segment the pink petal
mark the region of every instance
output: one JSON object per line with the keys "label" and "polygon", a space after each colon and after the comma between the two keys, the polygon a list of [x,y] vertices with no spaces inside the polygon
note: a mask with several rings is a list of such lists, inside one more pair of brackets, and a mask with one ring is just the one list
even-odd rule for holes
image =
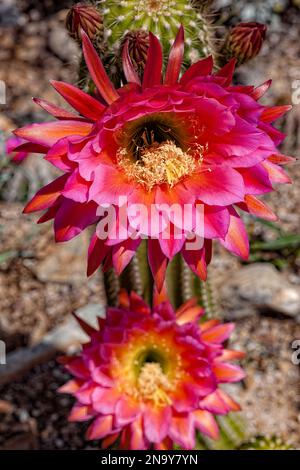
{"label": "pink petal", "polygon": [[168,263],[167,258],[163,253],[160,246],[159,241],[155,239],[149,239],[147,243],[148,243],[148,258],[151,271],[154,278],[155,282],[158,292],[162,290],[164,282]]}
{"label": "pink petal", "polygon": [[219,437],[219,431],[218,426],[212,414],[207,411],[203,410],[198,410],[193,413],[193,414],[195,426],[197,428],[204,434],[213,439],[217,440]]}
{"label": "pink petal", "polygon": [[97,235],[95,234],[94,234],[91,240],[88,251],[88,257],[87,276],[91,276],[98,268],[101,264],[103,260],[107,253],[110,249],[105,243],[104,240],[99,239]]}
{"label": "pink petal", "polygon": [[130,428],[131,433],[130,440],[130,449],[133,450],[145,450],[148,448],[147,443],[144,436],[142,418],[140,415],[131,425]]}
{"label": "pink petal", "polygon": [[99,385],[94,391],[92,395],[92,403],[93,409],[99,413],[107,414],[115,412],[116,405],[120,398],[121,392],[115,389],[109,388],[101,388]]}
{"label": "pink petal", "polygon": [[144,301],[142,297],[141,297],[133,291],[131,291],[130,294],[130,300],[129,309],[137,313],[139,313],[146,316],[151,314],[151,310],[147,303]]}
{"label": "pink petal", "polygon": [[97,206],[93,203],[80,204],[68,199],[66,199],[59,208],[55,217],[54,226],[56,242],[68,241],[79,234],[86,227],[96,222],[97,218],[96,214]]}
{"label": "pink petal", "polygon": [[209,238],[212,239],[216,238],[220,238],[224,239],[228,231],[230,219],[229,213],[227,209],[222,207],[216,206],[208,206],[206,205],[204,209],[204,234],[205,238]]}
{"label": "pink petal", "polygon": [[222,343],[229,338],[231,334],[235,327],[236,326],[232,323],[228,323],[224,324],[221,324],[209,329],[202,333],[202,337],[203,341],[215,343],[219,344]]}
{"label": "pink petal", "polygon": [[241,409],[240,405],[235,401],[223,390],[219,389],[218,392],[219,396],[227,406],[230,411],[240,411]]}
{"label": "pink petal", "polygon": [[169,430],[169,434],[170,438],[184,448],[190,450],[194,448],[195,444],[195,435],[194,430],[193,419],[191,414],[174,414],[171,421],[171,425]]}
{"label": "pink petal", "polygon": [[60,196],[68,178],[68,174],[61,176],[41,189],[36,194],[32,199],[26,206],[23,211],[25,213],[29,213],[46,209],[52,206]]}
{"label": "pink petal", "polygon": [[226,80],[223,85],[224,86],[228,86],[231,84],[233,77],[237,61],[235,58],[233,58],[222,68],[214,75],[217,77],[222,77],[226,78]]}
{"label": "pink petal", "polygon": [[212,168],[209,170],[203,171],[192,177],[187,180],[187,188],[195,193],[196,197],[206,204],[224,206],[239,202],[241,202],[244,198],[244,188],[243,179],[239,173],[235,170],[230,168],[223,169],[219,168]]}
{"label": "pink petal", "polygon": [[245,373],[244,372],[239,366],[231,364],[225,363],[215,363],[213,367],[213,371],[217,378],[220,383],[222,383],[237,382],[241,380],[245,377]]}
{"label": "pink petal", "polygon": [[81,177],[77,168],[76,170],[71,173],[71,174],[68,178],[64,188],[62,192],[62,195],[67,198],[77,202],[83,203],[87,202],[90,184]]}
{"label": "pink petal", "polygon": [[259,100],[268,90],[270,87],[272,83],[272,80],[269,80],[267,81],[261,85],[255,88],[251,94],[252,98],[256,99],[254,100]]}
{"label": "pink petal", "polygon": [[205,281],[207,277],[207,265],[205,253],[205,248],[203,245],[203,248],[196,250],[187,249],[186,247],[183,248],[182,253],[184,259],[188,265],[196,275]]}
{"label": "pink petal", "polygon": [[91,132],[92,128],[92,124],[86,122],[74,121],[60,121],[58,122],[50,122],[39,124],[34,124],[23,127],[14,131],[15,135],[31,142],[45,146],[50,147],[56,143],[60,139],[65,137],[74,135],[81,136],[86,136]]}
{"label": "pink petal", "polygon": [[182,25],[181,25],[171,49],[167,66],[165,80],[165,85],[173,85],[177,83],[179,76],[183,58],[184,52],[184,30]]}
{"label": "pink petal", "polygon": [[116,406],[115,413],[116,426],[118,427],[122,427],[130,423],[135,420],[139,412],[139,408],[137,404],[130,401],[130,399],[124,397],[119,400]]}
{"label": "pink petal", "polygon": [[292,109],[292,106],[288,105],[284,105],[286,106],[277,106],[266,108],[264,110],[261,116],[261,120],[265,122],[269,123],[273,122],[278,119]]}
{"label": "pink petal", "polygon": [[83,91],[74,86],[70,84],[59,81],[52,80],[51,83],[54,88],[61,94],[68,103],[82,115],[90,119],[95,121],[99,119],[106,108],[97,100]]}
{"label": "pink petal", "polygon": [[177,310],[176,315],[176,323],[180,325],[183,325],[190,322],[193,323],[200,317],[204,314],[204,309],[198,305],[197,305],[190,307],[183,310]]}
{"label": "pink petal", "polygon": [[144,73],[143,80],[143,87],[144,89],[158,85],[161,83],[161,78],[163,58],[162,49],[161,45],[159,41],[156,36],[154,36],[150,31],[149,36],[149,46],[147,60]]}
{"label": "pink petal", "polygon": [[230,216],[230,223],[228,232],[224,240],[220,239],[220,243],[227,249],[243,259],[247,260],[249,255],[249,242],[246,230],[244,224],[236,211],[232,208]]}
{"label": "pink petal", "polygon": [[98,55],[86,33],[82,29],[82,41],[83,51],[86,63],[92,78],[100,94],[108,104],[109,104],[115,101],[119,98],[118,94],[107,75],[101,60]]}
{"label": "pink petal", "polygon": [[163,408],[157,407],[151,407],[149,406],[145,412],[143,416],[143,422],[144,432],[146,437],[150,442],[154,443],[158,443],[162,441],[167,435],[169,430],[171,418],[171,407],[167,406]]}
{"label": "pink petal", "polygon": [[273,154],[275,155],[271,155],[268,159],[268,161],[275,164],[282,165],[295,162],[296,160],[296,158],[289,156],[281,154]]}
{"label": "pink petal", "polygon": [[88,429],[86,436],[88,440],[102,439],[103,438],[112,432],[113,428],[113,418],[110,414],[106,416],[101,416],[95,419]]}
{"label": "pink petal", "polygon": [[263,194],[272,191],[272,186],[271,181],[269,177],[268,172],[263,166],[262,164],[258,164],[250,168],[241,168],[238,170],[242,177],[244,182],[245,190],[245,194],[249,194],[256,195]]}
{"label": "pink petal", "polygon": [[258,199],[254,196],[250,195],[246,195],[245,198],[245,202],[238,205],[241,209],[246,211],[255,216],[268,220],[272,221],[276,221],[277,217],[269,207],[264,203]]}
{"label": "pink petal", "polygon": [[169,224],[169,229],[164,230],[159,236],[159,241],[161,249],[163,253],[168,259],[172,259],[176,254],[180,252],[185,242],[185,236],[182,231],[176,228],[173,224]]}
{"label": "pink petal", "polygon": [[92,408],[88,405],[80,405],[76,404],[72,409],[68,419],[69,422],[75,422],[80,421],[78,422],[86,421],[90,420],[94,415]]}
{"label": "pink petal", "polygon": [[290,178],[287,174],[282,168],[277,165],[274,164],[269,161],[263,161],[262,165],[268,173],[270,180],[272,183],[283,184],[291,184],[292,182]]}
{"label": "pink petal", "polygon": [[96,201],[98,205],[105,204],[112,204],[119,205],[122,198],[127,196],[132,193],[133,189],[133,185],[128,182],[123,173],[119,171],[116,167],[108,165],[99,164],[96,172],[95,173],[93,182],[90,189],[90,199]]}
{"label": "pink petal", "polygon": [[117,275],[120,275],[129,263],[135,254],[141,242],[141,238],[135,239],[129,238],[120,244],[113,247],[112,258],[114,267],[116,271]]}
{"label": "pink petal", "polygon": [[58,119],[71,120],[81,120],[83,119],[79,116],[75,114],[57,106],[45,100],[37,98],[33,98],[33,101],[40,106],[40,107],[53,116]]}
{"label": "pink petal", "polygon": [[183,75],[180,81],[180,85],[185,85],[193,79],[199,76],[203,76],[210,75],[212,71],[213,65],[213,60],[212,56],[209,56],[209,57],[201,60],[190,66],[186,72]]}

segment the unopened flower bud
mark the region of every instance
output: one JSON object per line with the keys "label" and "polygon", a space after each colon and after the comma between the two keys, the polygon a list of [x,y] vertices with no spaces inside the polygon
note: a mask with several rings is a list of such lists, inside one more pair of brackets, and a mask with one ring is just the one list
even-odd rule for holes
{"label": "unopened flower bud", "polygon": [[67,15],[66,20],[66,26],[71,36],[78,41],[82,40],[81,39],[81,29],[84,30],[89,37],[92,42],[102,29],[103,21],[102,16],[96,7],[91,4],[87,3],[76,3],[70,10]]}
{"label": "unopened flower bud", "polygon": [[241,23],[233,27],[228,35],[226,47],[228,55],[237,59],[239,64],[244,63],[252,59],[258,55],[261,49],[264,40],[266,36],[266,32],[267,28],[264,24],[253,22],[247,23]]}
{"label": "unopened flower bud", "polygon": [[129,31],[124,37],[121,44],[120,56],[122,56],[123,48],[127,42],[128,48],[129,55],[134,66],[136,70],[140,77],[142,77],[146,63],[149,44],[149,34],[143,30],[139,30],[135,31]]}

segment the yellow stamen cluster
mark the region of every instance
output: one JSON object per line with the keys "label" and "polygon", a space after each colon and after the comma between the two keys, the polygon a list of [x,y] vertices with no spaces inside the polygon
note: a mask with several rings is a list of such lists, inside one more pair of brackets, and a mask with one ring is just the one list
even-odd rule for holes
{"label": "yellow stamen cluster", "polygon": [[155,142],[141,152],[141,158],[134,162],[129,156],[126,149],[120,149],[117,156],[119,165],[124,171],[129,179],[141,184],[150,190],[156,185],[167,183],[171,188],[175,185],[184,177],[190,174],[194,171],[196,166],[194,158],[189,153],[185,152],[171,141],[167,141],[160,144]]}
{"label": "yellow stamen cluster", "polygon": [[163,405],[170,403],[170,399],[167,392],[171,390],[171,385],[169,381],[167,376],[163,372],[161,367],[159,363],[154,363],[149,362],[144,364],[142,368],[138,377],[137,383],[138,393],[144,400],[149,400],[153,402],[158,406]]}

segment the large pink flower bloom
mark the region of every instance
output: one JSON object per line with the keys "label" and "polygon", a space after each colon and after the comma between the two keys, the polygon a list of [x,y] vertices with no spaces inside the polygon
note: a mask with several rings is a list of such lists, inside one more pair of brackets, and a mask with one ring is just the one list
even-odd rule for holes
{"label": "large pink flower bloom", "polygon": [[[248,258],[248,240],[245,228],[236,208],[270,220],[275,219],[274,213],[256,197],[273,190],[273,183],[286,183],[290,181],[280,166],[292,159],[278,153],[277,146],[285,137],[270,123],[287,111],[290,106],[267,107],[256,102],[270,86],[270,81],[256,88],[249,86],[235,86],[231,85],[235,64],[234,59],[214,75],[212,57],[196,62],[180,78],[180,72],[183,54],[183,29],[181,28],[171,50],[163,84],[162,79],[162,50],[158,39],[151,33],[148,57],[142,84],[133,67],[125,46],[123,55],[124,71],[128,84],[117,90],[111,84],[101,62],[87,36],[83,33],[83,49],[87,65],[97,89],[96,95],[92,97],[73,86],[62,82],[52,82],[53,86],[80,114],[71,113],[42,100],[35,101],[59,120],[58,121],[30,125],[15,131],[16,135],[31,143],[30,151],[46,153],[45,159],[63,171],[63,175],[39,191],[26,208],[25,212],[47,210],[38,222],[43,222],[53,218],[56,241],[66,241],[77,235],[85,228],[101,219],[97,210],[104,205],[117,208],[116,226],[124,225],[124,206],[127,234],[103,240],[95,234],[92,239],[89,254],[88,274],[92,273],[103,262],[105,268],[113,265],[119,274],[128,263],[144,236],[149,237],[148,248],[149,260],[159,291],[162,286],[167,262],[179,251],[195,273],[205,280],[207,264],[210,260],[212,240],[216,239],[230,251],[243,258]],[[155,223],[161,204],[189,208],[187,221],[171,213],[165,213],[162,221]],[[187,246],[192,237],[205,239],[204,245],[193,249]],[[134,211],[136,204],[143,204],[149,211],[142,217],[137,217]],[[204,208],[203,224],[197,222],[199,204]],[[126,196],[126,206],[120,197]],[[136,237],[130,236],[136,230]]]}
{"label": "large pink flower bloom", "polygon": [[219,385],[228,382],[237,382],[245,376],[241,368],[228,362],[243,357],[243,352],[224,349],[222,344],[230,335],[234,327],[232,323],[222,324],[214,319],[201,324],[198,320],[203,311],[194,301],[187,302],[175,313],[167,301],[159,304],[152,312],[140,297],[133,292],[130,297],[123,293],[120,308],[108,308],[106,319],[99,319],[99,331],[93,329],[79,319],[80,323],[90,337],[90,341],[84,345],[81,353],[73,358],[61,358],[67,369],[75,377],[59,390],[74,395],[76,401],[69,419],[73,421],[93,420],[87,432],[87,439],[101,439],[104,448],[119,439],[118,445],[124,449],[171,449],[174,443],[186,449],[193,449],[195,445],[195,429],[214,439],[218,438],[218,427],[213,415],[224,415],[231,411],[238,411],[240,407]]}

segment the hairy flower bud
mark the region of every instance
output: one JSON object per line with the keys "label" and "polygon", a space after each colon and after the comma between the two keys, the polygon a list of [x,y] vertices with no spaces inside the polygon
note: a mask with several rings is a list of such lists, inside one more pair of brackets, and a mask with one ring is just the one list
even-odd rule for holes
{"label": "hairy flower bud", "polygon": [[252,59],[258,55],[261,49],[264,40],[266,36],[267,27],[263,24],[252,22],[247,23],[241,23],[233,27],[228,35],[226,47],[228,55],[237,59],[239,64],[244,63]]}
{"label": "hairy flower bud", "polygon": [[141,79],[143,74],[147,58],[148,49],[149,45],[149,35],[147,31],[141,30],[137,30],[128,32],[124,37],[122,41],[120,51],[122,56],[123,49],[126,43],[128,44],[128,49],[129,55],[134,66]]}
{"label": "hairy flower bud", "polygon": [[95,6],[91,4],[87,3],[76,3],[70,10],[67,15],[66,20],[66,26],[71,36],[78,41],[81,41],[81,29],[83,29],[89,37],[92,42],[101,30],[102,29],[103,21],[102,16]]}

